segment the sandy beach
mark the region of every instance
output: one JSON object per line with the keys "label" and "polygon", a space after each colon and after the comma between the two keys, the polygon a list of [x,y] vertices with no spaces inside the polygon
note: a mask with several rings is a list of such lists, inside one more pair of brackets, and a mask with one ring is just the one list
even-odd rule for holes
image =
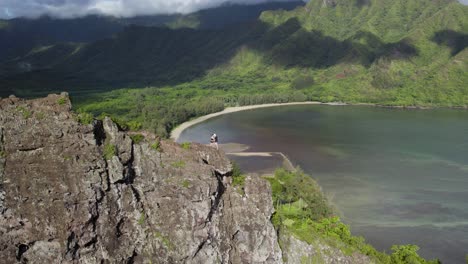
{"label": "sandy beach", "polygon": [[171,133],[171,139],[177,141],[182,132],[186,129],[194,125],[215,117],[222,115],[236,112],[249,110],[261,108],[281,106],[296,105],[305,105],[309,104],[318,105],[322,104],[335,105],[346,105],[342,103],[324,103],[312,101],[310,102],[298,102],[286,103],[268,104],[254,105],[234,107],[230,107],[226,108],[222,111],[203,116],[183,123],[174,129]]}

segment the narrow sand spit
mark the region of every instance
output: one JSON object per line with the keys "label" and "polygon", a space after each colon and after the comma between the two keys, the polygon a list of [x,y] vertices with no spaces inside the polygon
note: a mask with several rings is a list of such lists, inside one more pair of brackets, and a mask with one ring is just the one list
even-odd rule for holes
{"label": "narrow sand spit", "polygon": [[246,157],[258,156],[259,157],[271,157],[272,155],[272,153],[268,152],[242,152],[240,153],[226,153],[226,154],[235,156]]}
{"label": "narrow sand spit", "polygon": [[[253,105],[249,106],[229,107],[220,112],[218,112],[207,115],[185,122],[174,129],[171,133],[171,139],[177,141],[183,131],[188,128],[194,125],[215,117],[226,114],[236,112],[254,109],[262,108],[279,106],[296,105],[301,105],[314,104],[312,105],[326,104],[319,102],[294,102],[292,103],[285,103],[271,104]],[[339,103],[325,103],[332,105],[343,105],[345,104]]]}
{"label": "narrow sand spit", "polygon": [[[282,167],[286,168],[286,169],[291,171],[295,171],[296,169],[292,162],[291,161],[284,153],[280,152],[235,152],[231,153],[226,153],[226,154],[231,156],[248,157],[271,157],[274,155],[278,155],[282,157],[283,161]],[[277,167],[281,167],[281,164],[280,166]]]}

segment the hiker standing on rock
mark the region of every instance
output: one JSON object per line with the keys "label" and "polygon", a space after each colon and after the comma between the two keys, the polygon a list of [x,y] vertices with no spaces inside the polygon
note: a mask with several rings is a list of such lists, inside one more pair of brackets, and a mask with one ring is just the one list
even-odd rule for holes
{"label": "hiker standing on rock", "polygon": [[217,133],[213,133],[210,139],[210,145],[214,147],[218,150],[219,149],[218,144],[218,136],[215,134]]}

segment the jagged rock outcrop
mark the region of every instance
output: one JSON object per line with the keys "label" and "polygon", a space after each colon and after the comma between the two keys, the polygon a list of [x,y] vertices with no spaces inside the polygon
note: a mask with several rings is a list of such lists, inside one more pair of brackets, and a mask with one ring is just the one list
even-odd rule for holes
{"label": "jagged rock outcrop", "polygon": [[[282,263],[282,255],[278,243],[276,235],[270,235],[276,232],[270,220],[274,210],[271,198],[271,189],[269,183],[257,176],[253,175],[247,177],[243,190],[244,195],[240,195],[238,190],[231,188],[228,189],[223,196],[223,200],[224,208],[230,208],[224,211],[220,218],[220,225],[221,229],[218,233],[218,240],[223,242],[221,248],[227,248],[228,257],[234,263]],[[231,241],[219,239],[220,237],[230,237]]]}
{"label": "jagged rock outcrop", "polygon": [[187,148],[182,148],[175,143],[148,138],[137,145],[109,119],[97,121],[90,125],[79,124],[75,119],[66,93],[35,100],[24,100],[12,97],[0,100],[0,259],[5,263],[282,263],[282,254],[277,242],[276,233],[270,221],[273,211],[270,186],[263,179],[253,176],[247,179],[243,195],[230,185],[231,163],[223,154],[210,147],[194,144]]}

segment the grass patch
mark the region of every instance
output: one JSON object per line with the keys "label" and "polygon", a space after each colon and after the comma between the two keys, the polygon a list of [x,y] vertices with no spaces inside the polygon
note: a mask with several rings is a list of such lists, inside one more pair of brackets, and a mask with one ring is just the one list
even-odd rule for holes
{"label": "grass patch", "polygon": [[42,112],[37,112],[35,115],[38,120],[43,120],[45,118],[45,114]]}
{"label": "grass patch", "polygon": [[236,187],[240,187],[243,188],[245,184],[245,182],[246,176],[244,175],[239,175],[237,176],[233,176],[233,178],[232,185]]}
{"label": "grass patch", "polygon": [[130,135],[130,137],[135,144],[138,144],[143,141],[145,137],[141,134],[133,134],[135,135]]}
{"label": "grass patch", "polygon": [[238,192],[242,195],[244,195],[245,194],[244,189],[246,177],[242,172],[238,164],[234,162],[232,162],[233,167],[232,178],[232,186],[237,188]]}
{"label": "grass patch", "polygon": [[183,142],[181,145],[182,148],[186,150],[192,149],[191,148],[191,142]]}
{"label": "grass patch", "polygon": [[64,97],[62,97],[58,99],[57,102],[59,105],[65,105],[67,101],[68,100]]}
{"label": "grass patch", "polygon": [[91,125],[94,120],[94,116],[92,114],[85,112],[79,112],[79,113],[75,115],[75,120],[80,123],[84,125]]}
{"label": "grass patch", "polygon": [[21,113],[24,119],[27,119],[31,117],[32,116],[32,112],[26,108],[25,107],[19,106],[18,108],[17,106],[17,111]]}
{"label": "grass patch", "polygon": [[184,161],[180,160],[181,161],[178,161],[171,163],[171,166],[175,168],[179,168],[180,169],[185,167],[186,165]]}
{"label": "grass patch", "polygon": [[105,143],[104,148],[104,153],[103,153],[106,160],[110,160],[115,156],[117,155],[117,150],[115,145],[109,143]]}
{"label": "grass patch", "polygon": [[185,179],[182,183],[182,185],[184,188],[188,188],[190,185],[190,181],[186,180]]}

